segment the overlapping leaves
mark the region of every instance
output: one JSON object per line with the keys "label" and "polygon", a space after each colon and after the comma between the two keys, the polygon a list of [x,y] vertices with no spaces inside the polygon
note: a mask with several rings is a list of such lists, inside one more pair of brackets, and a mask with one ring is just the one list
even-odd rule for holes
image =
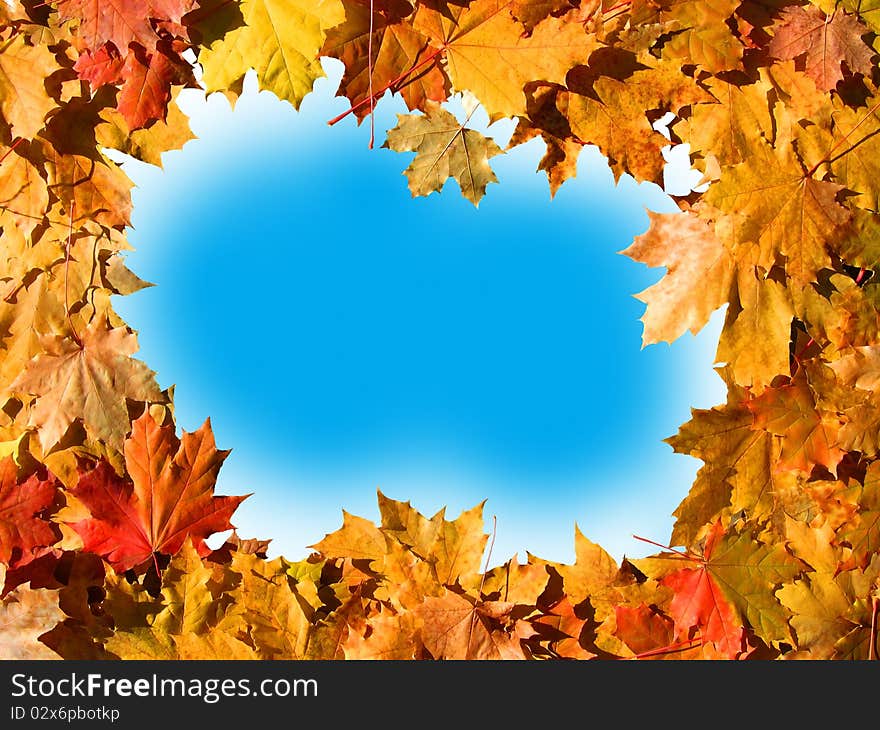
{"label": "overlapping leaves", "polygon": [[[0,479],[0,652],[5,657],[319,659],[874,658],[877,654],[880,422],[880,225],[878,22],[874,3],[741,0],[320,0],[140,0],[130,3],[28,0],[0,5]],[[576,529],[574,564],[515,558],[489,566],[482,504],[450,521],[442,511],[432,517],[379,493],[380,525],[344,512],[342,527],[317,542],[304,562],[266,558],[267,543],[232,536],[216,551],[205,540],[230,529],[240,498],[212,493],[225,453],[215,447],[209,424],[177,438],[171,391],[161,391],[149,366],[136,359],[137,339],[113,309],[112,298],[147,286],[124,266],[131,183],[104,151],[111,147],[153,164],[192,136],[174,99],[197,82],[234,100],[251,69],[261,86],[298,107],[323,71],[322,56],[345,66],[339,91],[360,123],[388,93],[400,95],[409,110],[388,133],[384,147],[414,155],[405,171],[411,195],[430,195],[453,182],[476,206],[497,180],[491,161],[505,151],[470,122],[475,109],[516,122],[507,149],[540,137],[551,194],[575,174],[583,146],[598,146],[615,176],[663,185],[665,146],[686,142],[707,187],[675,198],[681,213],[649,214],[647,229],[621,252],[665,273],[642,293],[645,346],[701,331],[715,311],[726,309],[716,357],[728,402],[694,414],[667,443],[704,463],[677,509],[669,546],[651,556],[618,563]],[[466,103],[464,121],[445,105],[456,94]]]}

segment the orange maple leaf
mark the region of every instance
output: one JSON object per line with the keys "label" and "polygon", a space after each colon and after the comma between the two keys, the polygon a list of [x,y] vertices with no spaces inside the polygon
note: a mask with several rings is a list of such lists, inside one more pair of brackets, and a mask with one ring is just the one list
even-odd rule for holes
{"label": "orange maple leaf", "polygon": [[203,556],[211,552],[204,539],[212,534],[234,528],[229,520],[233,512],[247,496],[213,496],[213,490],[219,468],[230,451],[217,451],[208,419],[195,433],[184,432],[182,440],[176,438],[173,426],[159,426],[149,413],[145,413],[132,424],[132,434],[125,440],[124,453],[129,477],[120,477],[105,460],[81,475],[77,484],[71,491],[91,511],[91,517],[70,524],[83,540],[85,550],[101,555],[119,572],[142,565],[156,553],[176,554],[189,536],[197,552]]}

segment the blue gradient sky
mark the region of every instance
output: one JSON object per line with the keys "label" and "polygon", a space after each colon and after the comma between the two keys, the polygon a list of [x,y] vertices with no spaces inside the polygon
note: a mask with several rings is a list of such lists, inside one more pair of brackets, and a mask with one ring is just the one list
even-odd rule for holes
{"label": "blue gradient sky", "polygon": [[[376,488],[430,515],[445,504],[450,518],[484,499],[487,530],[497,516],[493,565],[525,550],[553,560],[572,561],[574,523],[618,559],[655,551],[631,535],[666,541],[672,524],[671,513],[689,488],[699,462],[673,453],[661,440],[674,433],[692,406],[707,407],[723,400],[723,387],[711,368],[721,314],[698,336],[641,350],[641,303],[631,297],[662,275],[616,253],[647,228],[646,209],[675,210],[661,189],[623,178],[617,187],[603,159],[591,148],[583,153],[578,174],[551,202],[545,176],[534,172],[544,146],[536,140],[492,161],[502,184],[492,185],[476,210],[451,180],[441,194],[412,200],[402,173],[410,158],[378,147],[402,106],[388,97],[377,107],[377,149],[367,149],[368,125],[357,126],[351,116],[331,129],[325,122],[348,106],[334,95],[340,68],[328,61],[329,79],[320,81],[299,112],[250,86],[232,111],[224,97],[188,92],[183,101],[198,139],[164,156],[164,171],[132,161],[124,165],[136,184],[129,267],[157,286],[115,301],[117,309],[139,333],[140,357],[156,371],[163,388],[174,384],[178,426],[191,431],[210,415],[219,447],[234,449],[220,473],[217,494],[253,493],[233,519],[242,536],[272,538],[272,552],[295,559],[341,523],[341,509],[376,519]],[[503,147],[513,125],[500,123],[492,127]]]}

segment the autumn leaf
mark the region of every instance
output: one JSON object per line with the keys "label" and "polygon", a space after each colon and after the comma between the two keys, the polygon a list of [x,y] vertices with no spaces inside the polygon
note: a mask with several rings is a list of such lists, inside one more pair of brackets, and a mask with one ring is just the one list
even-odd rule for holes
{"label": "autumn leaf", "polygon": [[868,29],[857,16],[842,10],[834,12],[828,17],[818,8],[813,6],[791,6],[783,9],[773,31],[773,35],[768,45],[768,50],[774,57],[782,59],[796,59],[803,56],[805,73],[815,80],[820,89],[831,91],[844,78],[842,68],[844,63],[850,72],[871,75],[873,51],[861,38],[868,33]]}
{"label": "autumn leaf", "polygon": [[94,158],[73,154],[53,154],[47,167],[49,175],[48,179],[50,191],[60,199],[67,208],[68,217],[73,210],[73,224],[79,226],[84,221],[91,218],[103,225],[121,228],[129,224],[132,205],[130,195],[131,181],[119,167],[102,155],[95,153]]}
{"label": "autumn leaf", "polygon": [[734,606],[725,595],[710,571],[708,566],[715,544],[720,536],[720,521],[707,540],[703,557],[703,564],[695,568],[682,568],[664,577],[660,582],[673,590],[675,595],[669,607],[669,612],[675,623],[676,639],[690,639],[692,629],[698,629],[702,640],[714,643],[723,656],[734,659],[745,649],[742,622]]}
{"label": "autumn leaf", "polygon": [[448,178],[453,177],[458,183],[463,195],[477,206],[489,184],[498,180],[487,161],[503,151],[494,141],[475,130],[466,128],[466,122],[460,124],[454,115],[435,105],[427,105],[426,115],[398,115],[398,125],[389,132],[384,147],[400,152],[417,152],[416,156],[404,173],[408,178],[410,190],[413,196],[425,196],[442,190]]}
{"label": "autumn leaf", "polygon": [[230,613],[230,617],[241,616],[246,623],[246,634],[261,659],[304,659],[312,624],[299,598],[299,593],[289,582],[281,560],[265,561],[253,555],[235,554],[230,569],[241,576],[241,581],[233,595],[235,607]]}
{"label": "autumn leaf", "polygon": [[50,97],[45,88],[45,79],[59,68],[53,55],[44,45],[31,43],[26,35],[18,34],[0,43],[0,113],[3,119],[12,129],[13,135],[26,139],[32,139],[44,126],[46,115],[56,106],[56,102]]}
{"label": "autumn leaf", "polygon": [[60,537],[53,525],[45,518],[57,495],[58,481],[51,475],[33,473],[25,479],[19,479],[17,467],[11,455],[0,460],[0,563],[13,567],[27,562],[34,557],[34,549],[53,545]]}
{"label": "autumn leaf", "polygon": [[687,330],[696,335],[705,325],[713,312],[729,300],[734,270],[734,259],[715,234],[710,224],[703,219],[691,215],[654,213],[648,210],[650,228],[646,233],[635,237],[633,244],[620,253],[653,267],[666,266],[666,274],[660,281],[635,296],[648,305],[642,319],[644,326],[642,340],[643,346],[663,341],[671,343]]}
{"label": "autumn leaf", "polygon": [[814,396],[805,377],[798,377],[789,384],[767,389],[759,396],[747,402],[747,406],[754,416],[753,428],[766,430],[782,439],[782,451],[776,468],[780,470],[795,469],[808,472],[817,464],[827,467],[831,471],[835,470],[844,453],[837,445],[837,433],[841,425],[835,416],[818,411]]}
{"label": "autumn leaf", "polygon": [[876,646],[871,650],[870,639],[877,641],[876,631],[872,630],[874,612],[872,599],[880,572],[880,562],[876,555],[864,570],[848,570],[839,573],[835,570],[817,570],[779,589],[777,595],[780,601],[792,614],[790,622],[796,634],[799,648],[811,659],[866,659],[877,655]]}
{"label": "autumn leaf", "polygon": [[343,645],[345,659],[354,660],[407,660],[414,659],[419,648],[416,630],[416,617],[413,613],[395,614],[384,613],[371,619],[368,625],[368,632],[365,636],[356,631],[350,632]]}
{"label": "autumn leaf", "polygon": [[474,0],[466,6],[420,4],[412,26],[430,40],[432,45],[445,58],[445,70],[454,89],[471,91],[487,111],[490,121],[526,114],[524,88],[527,82],[537,80],[562,84],[569,70],[586,59],[599,44],[594,36],[588,35],[580,24],[569,22],[562,18],[549,17],[535,26],[530,33],[524,33],[524,27],[512,17],[510,0]]}
{"label": "autumn leaf", "polygon": [[740,0],[661,0],[661,19],[667,23],[671,38],[663,47],[663,57],[695,63],[713,73],[735,70],[742,67],[743,44],[730,30],[728,21],[740,4]]}
{"label": "autumn leaf", "polygon": [[163,153],[172,150],[181,149],[187,141],[195,138],[189,127],[188,120],[175,101],[179,89],[172,89],[171,100],[168,105],[166,118],[155,122],[145,129],[130,129],[126,120],[117,110],[103,109],[100,117],[106,122],[101,124],[96,129],[97,140],[101,145],[115,149],[130,155],[136,159],[161,167]]}
{"label": "autumn leaf", "polygon": [[685,106],[711,101],[712,97],[697,85],[693,78],[684,74],[679,64],[670,62],[647,66],[629,54],[610,55],[598,50],[589,60],[588,64],[574,69],[567,77],[568,92],[558,96],[557,107],[570,124],[572,132],[583,144],[595,144],[607,158],[617,181],[626,171],[638,181],[660,182],[664,163],[661,151],[669,141],[652,126],[647,112],[657,109],[677,113]]}
{"label": "autumn leaf", "polygon": [[39,167],[23,154],[29,147],[20,143],[14,148],[0,145],[0,209],[10,213],[18,228],[24,236],[29,237],[40,223],[49,206],[49,196],[46,182],[43,178]]}
{"label": "autumn leaf", "polygon": [[378,528],[370,521],[347,512],[343,509],[343,526],[335,532],[327,535],[319,542],[309,547],[329,558],[341,558],[348,557],[358,559],[362,558],[372,560],[382,559],[386,552],[386,546],[384,538]]}
{"label": "autumn leaf", "polygon": [[161,426],[146,412],[132,423],[132,434],[125,440],[124,453],[129,477],[120,477],[106,461],[83,473],[71,491],[90,511],[91,517],[72,524],[73,529],[82,537],[85,549],[106,558],[118,572],[141,566],[156,553],[175,555],[189,538],[200,555],[206,555],[210,550],[203,540],[214,533],[232,529],[229,518],[245,497],[214,496],[213,491],[218,471],[228,452],[216,450],[209,420],[196,431],[176,438],[173,425]]}
{"label": "autumn leaf", "polygon": [[615,635],[635,654],[641,654],[673,646],[673,624],[672,620],[647,605],[643,603],[635,607],[625,606],[616,606],[615,611]]}
{"label": "autumn leaf", "polygon": [[495,624],[493,612],[509,610],[510,604],[473,604],[464,596],[445,590],[442,596],[427,598],[414,612],[423,622],[420,633],[422,641],[434,659],[491,659],[526,659],[517,639]]}
{"label": "autumn leaf", "polygon": [[112,42],[119,53],[125,53],[133,42],[147,49],[153,47],[159,38],[150,25],[150,6],[148,0],[138,0],[122,2],[115,0],[56,0],[55,5],[62,20],[76,22],[76,32],[90,50],[97,50],[107,42]]}
{"label": "autumn leaf", "polygon": [[148,126],[151,122],[165,120],[171,96],[171,87],[173,83],[181,83],[185,79],[178,62],[177,64],[164,53],[159,51],[149,54],[143,54],[137,50],[131,50],[126,58],[122,71],[122,75],[124,79],[118,99],[118,109],[125,120],[129,130],[134,131]]}
{"label": "autumn leaf", "polygon": [[0,660],[48,660],[61,658],[41,641],[41,637],[65,618],[58,605],[58,594],[57,590],[34,589],[20,586],[0,600]]}
{"label": "autumn leaf", "polygon": [[81,344],[70,338],[47,336],[42,341],[44,353],[33,359],[10,387],[13,391],[36,396],[36,401],[30,412],[28,426],[37,430],[42,448],[47,451],[61,440],[71,423],[80,418],[90,437],[104,440],[117,448],[122,447],[122,436],[128,432],[128,412],[125,399],[140,401],[160,401],[162,397],[152,372],[141,362],[130,357],[137,349],[136,338],[125,328],[108,328],[105,322],[99,319],[81,334]]}
{"label": "autumn leaf", "polygon": [[[321,54],[342,60],[346,68],[337,95],[345,95],[351,103],[355,115],[362,120],[374,107],[367,102],[371,94],[380,95],[385,89],[398,90],[410,110],[424,107],[426,101],[443,102],[449,97],[449,82],[440,67],[439,59],[430,57],[429,39],[400,17],[372,11],[368,4],[347,4],[345,8],[345,21],[328,30]],[[371,48],[373,56],[368,56]]]}
{"label": "autumn leaf", "polygon": [[827,244],[842,233],[852,214],[838,202],[837,196],[844,186],[828,181],[816,179],[807,173],[797,158],[791,145],[774,148],[759,138],[752,146],[746,161],[722,170],[722,178],[710,187],[705,196],[706,201],[728,215],[723,227],[716,222],[716,233],[731,246],[757,246],[760,251],[759,265],[768,271],[774,264],[778,255],[785,256],[785,270],[796,286],[806,286],[816,279],[820,270],[831,265]]}
{"label": "autumn leaf", "polygon": [[838,542],[848,546],[852,551],[851,563],[864,570],[880,549],[880,462],[873,462],[868,468],[857,500],[858,508],[857,515],[839,531],[837,538]]}
{"label": "autumn leaf", "polygon": [[302,100],[311,90],[315,80],[325,75],[317,57],[324,41],[326,29],[338,24],[344,18],[341,0],[319,0],[315,3],[304,0],[243,0],[240,5],[245,25],[233,29],[200,51],[198,59],[203,68],[203,82],[208,91],[227,90],[240,94],[245,74],[250,69],[255,69],[261,89],[269,90],[298,109]]}

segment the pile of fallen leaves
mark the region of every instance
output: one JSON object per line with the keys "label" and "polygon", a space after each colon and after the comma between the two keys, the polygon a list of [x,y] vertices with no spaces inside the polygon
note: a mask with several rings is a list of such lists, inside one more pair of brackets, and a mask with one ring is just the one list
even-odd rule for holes
{"label": "pile of fallen leaves", "polygon": [[[0,3],[0,656],[86,658],[859,658],[876,657],[880,523],[880,292],[875,274],[880,251],[879,6],[860,0],[188,0],[12,2]],[[124,266],[131,182],[103,152],[110,147],[152,164],[193,137],[175,99],[186,86],[224,94],[234,103],[250,69],[261,86],[298,107],[322,72],[320,57],[338,58],[346,67],[337,93],[350,100],[350,113],[373,129],[373,107],[386,94],[399,94],[410,110],[386,136],[385,147],[413,155],[405,174],[413,196],[440,191],[450,177],[475,205],[497,179],[489,162],[505,150],[443,106],[455,94],[493,120],[516,120],[509,148],[540,137],[551,193],[573,176],[583,146],[597,145],[615,174],[662,185],[665,146],[685,142],[706,186],[676,199],[680,214],[650,214],[650,226],[623,253],[665,274],[642,293],[645,346],[701,330],[713,312],[727,305],[715,361],[728,390],[727,403],[694,413],[669,444],[705,462],[675,515],[672,535],[654,556],[617,562],[576,530],[573,566],[532,557],[482,568],[488,538],[479,506],[451,521],[441,512],[430,518],[379,493],[381,525],[348,514],[306,561],[267,560],[265,542],[232,537],[216,551],[205,540],[228,529],[241,497],[213,495],[225,452],[216,448],[209,423],[177,438],[172,391],[159,389],[154,373],[136,358],[136,336],[114,310],[111,299],[147,285]]]}

